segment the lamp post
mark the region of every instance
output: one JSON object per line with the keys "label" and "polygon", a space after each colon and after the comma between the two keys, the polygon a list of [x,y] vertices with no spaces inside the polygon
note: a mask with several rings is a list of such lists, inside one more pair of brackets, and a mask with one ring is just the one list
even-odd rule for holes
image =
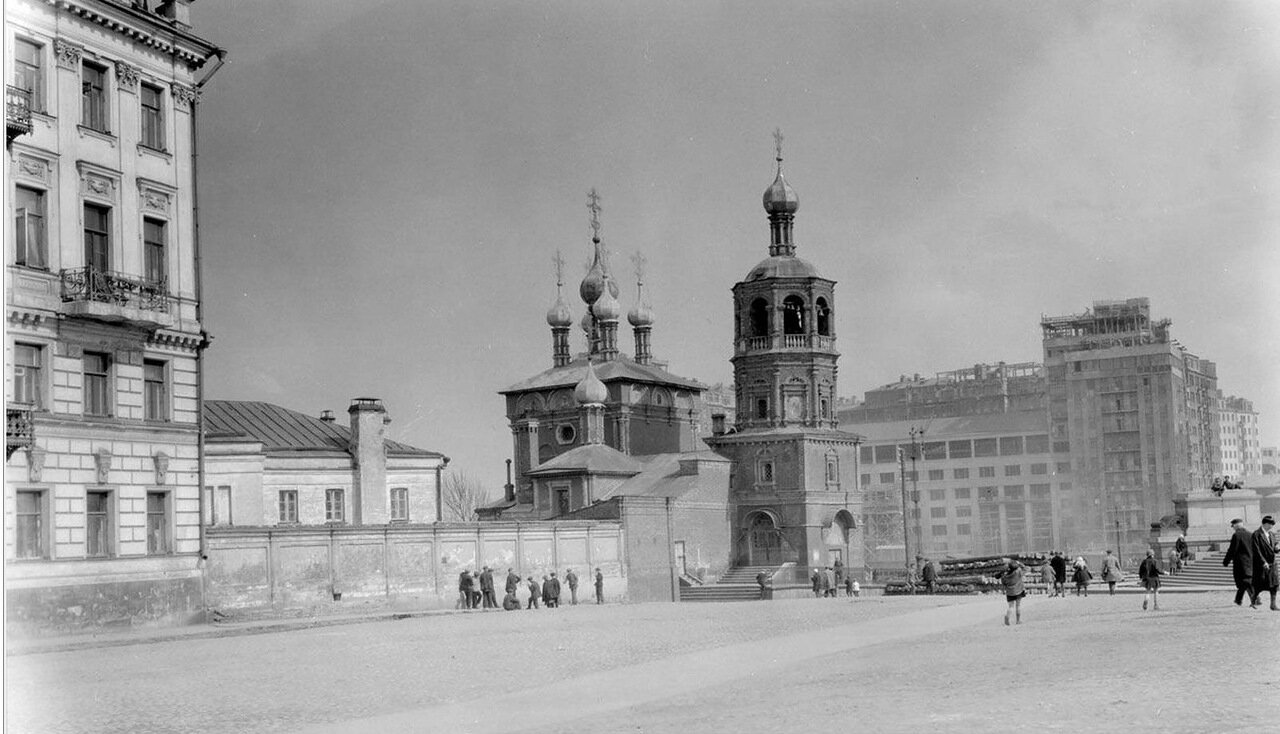
{"label": "lamp post", "polygon": [[919,504],[920,497],[918,487],[918,477],[917,462],[920,452],[920,438],[924,433],[924,429],[913,426],[909,431],[912,447],[912,499],[914,504],[916,540],[917,553],[923,555],[922,521]]}
{"label": "lamp post", "polygon": [[1120,518],[1118,505],[1113,499],[1113,509],[1115,514],[1116,544],[1117,564],[1123,565],[1122,560]]}
{"label": "lamp post", "polygon": [[901,493],[903,528],[904,554],[904,568],[906,572],[907,582],[911,584],[911,560],[908,527],[907,500],[905,466],[905,459],[903,449],[899,446],[896,450],[901,484]]}

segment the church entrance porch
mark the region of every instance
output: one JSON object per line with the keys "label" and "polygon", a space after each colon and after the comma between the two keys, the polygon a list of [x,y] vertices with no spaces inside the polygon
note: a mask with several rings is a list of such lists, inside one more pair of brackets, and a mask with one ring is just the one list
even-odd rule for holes
{"label": "church entrance porch", "polygon": [[755,512],[747,517],[747,530],[742,551],[739,557],[739,564],[749,566],[775,566],[783,563],[783,547],[782,534],[773,515],[766,512]]}

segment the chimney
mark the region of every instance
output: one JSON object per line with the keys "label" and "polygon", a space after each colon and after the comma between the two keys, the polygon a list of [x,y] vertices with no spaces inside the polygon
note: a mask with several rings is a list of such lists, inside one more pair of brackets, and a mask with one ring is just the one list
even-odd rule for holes
{"label": "chimney", "polygon": [[327,423],[332,423],[337,422],[332,410],[325,409],[327,410],[322,410],[320,417],[320,420]]}
{"label": "chimney", "polygon": [[389,494],[386,487],[385,427],[390,420],[381,401],[375,398],[354,398],[348,410],[351,429],[349,449],[353,457],[354,471],[351,504],[353,508],[352,524],[357,525],[387,523],[389,516]]}
{"label": "chimney", "polygon": [[506,459],[506,482],[504,486],[504,494],[506,502],[515,502],[515,488],[512,482],[512,459]]}
{"label": "chimney", "polygon": [[723,413],[714,413],[711,415],[712,423],[712,434],[715,436],[719,436],[724,435],[725,431],[726,415]]}

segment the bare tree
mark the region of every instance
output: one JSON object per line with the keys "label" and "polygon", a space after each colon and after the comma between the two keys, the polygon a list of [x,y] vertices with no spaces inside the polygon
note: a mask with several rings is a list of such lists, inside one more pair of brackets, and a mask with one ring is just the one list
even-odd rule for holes
{"label": "bare tree", "polygon": [[477,481],[458,471],[451,471],[443,478],[442,493],[442,519],[446,521],[460,521],[469,522],[477,520],[476,509],[488,503],[491,499],[487,490]]}

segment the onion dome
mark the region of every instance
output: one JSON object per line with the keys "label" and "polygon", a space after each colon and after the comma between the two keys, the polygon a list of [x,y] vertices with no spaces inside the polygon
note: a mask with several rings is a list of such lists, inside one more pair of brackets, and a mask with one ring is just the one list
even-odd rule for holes
{"label": "onion dome", "polygon": [[607,289],[613,297],[617,298],[619,291],[617,284],[612,279],[609,274],[603,253],[603,249],[600,238],[594,237],[593,242],[595,250],[592,265],[580,285],[579,292],[584,302],[590,305],[594,304]]}
{"label": "onion dome", "polygon": [[556,301],[546,314],[546,320],[548,325],[552,327],[570,327],[573,323],[573,318],[569,309],[561,297],[557,297]]}
{"label": "onion dome", "polygon": [[763,195],[763,206],[768,214],[794,214],[798,209],[798,198],[795,192],[782,175],[780,165],[781,160],[779,157],[779,167],[777,175],[774,181],[766,190]]}
{"label": "onion dome", "polygon": [[587,375],[575,386],[574,396],[579,405],[602,404],[608,399],[608,389],[596,375],[591,360],[587,359]]}
{"label": "onion dome", "polygon": [[[590,307],[591,311],[597,319],[603,322],[617,321],[621,313],[621,306],[616,296],[616,285],[612,288],[606,287],[601,295]],[[613,284],[612,279],[608,279],[606,283]]]}
{"label": "onion dome", "polygon": [[654,319],[652,310],[645,302],[638,302],[629,312],[627,317],[630,324],[634,327],[641,327],[652,326]]}
{"label": "onion dome", "polygon": [[589,308],[580,321],[580,325],[584,333],[590,335],[593,327],[593,318]]}

